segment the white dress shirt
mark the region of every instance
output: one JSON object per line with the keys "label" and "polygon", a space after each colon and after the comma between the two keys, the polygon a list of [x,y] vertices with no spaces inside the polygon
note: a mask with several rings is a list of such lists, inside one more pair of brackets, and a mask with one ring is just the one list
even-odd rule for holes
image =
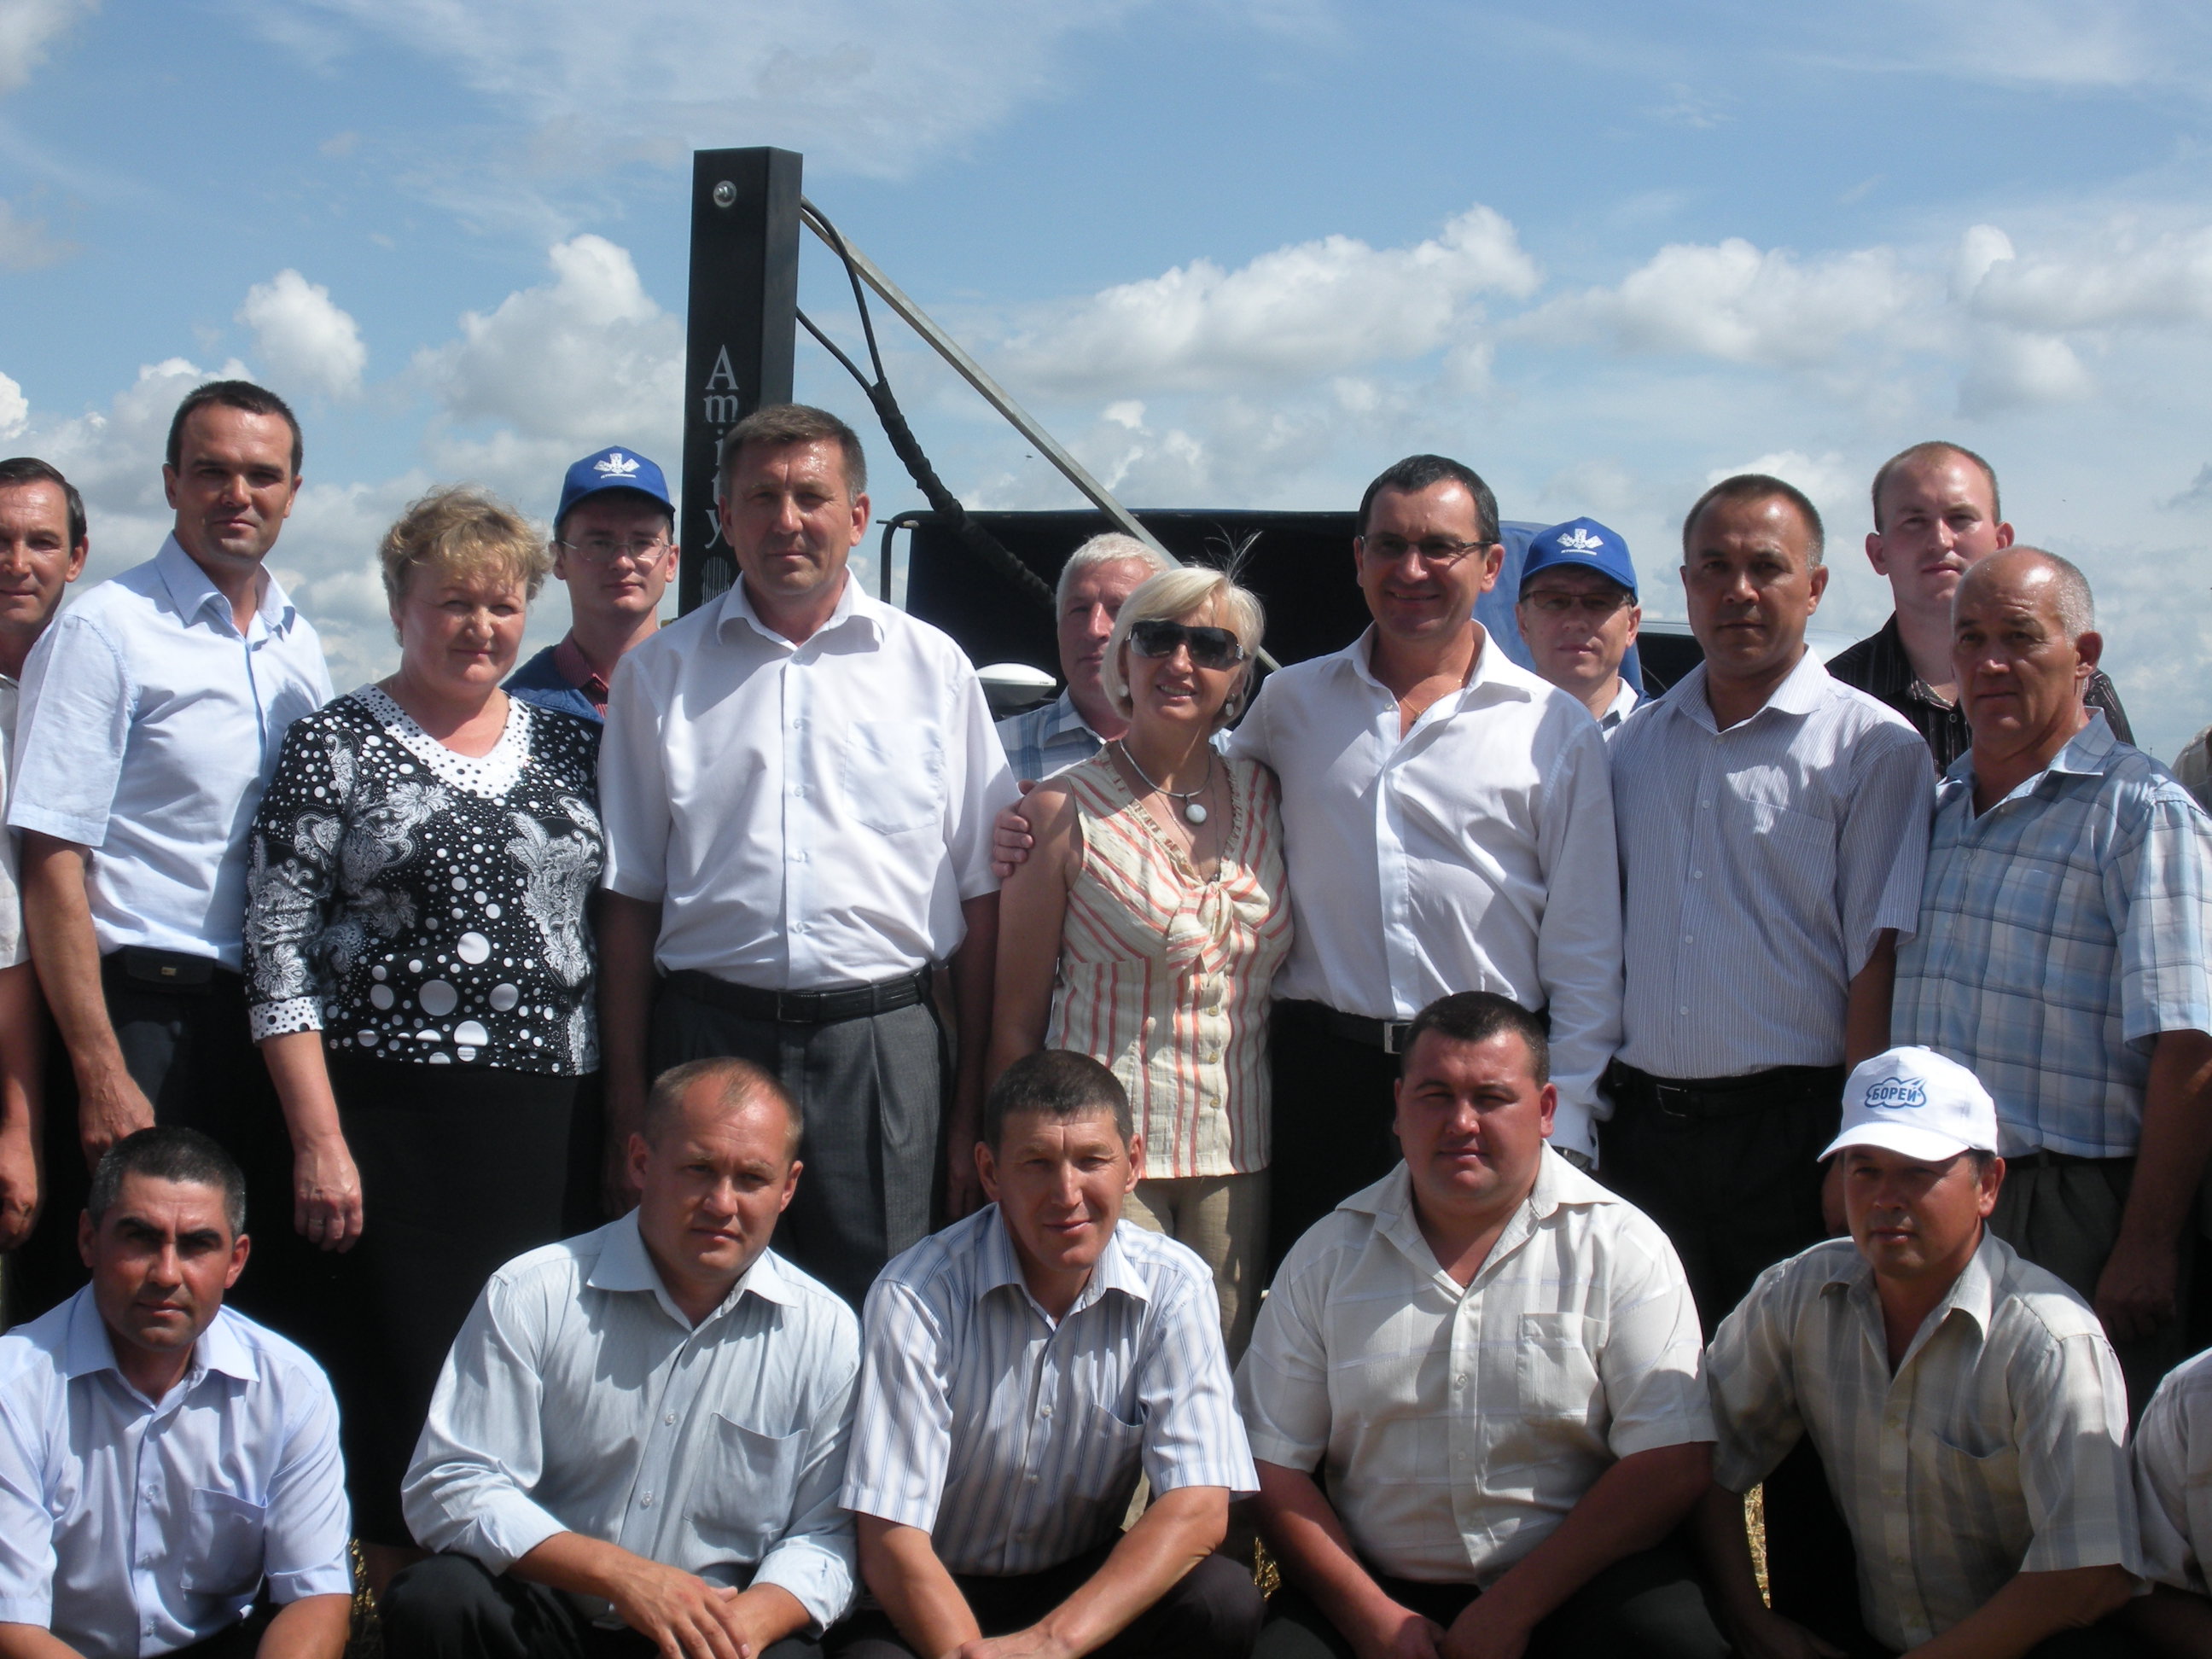
{"label": "white dress shirt", "polygon": [[1442,1268],[1419,1229],[1407,1165],[1348,1198],[1297,1243],[1278,1273],[1237,1374],[1237,1394],[1255,1458],[1306,1473],[1322,1468],[1330,1501],[1363,1560],[1384,1574],[1425,1582],[1491,1585],[1550,1534],[1614,1462],[1640,1451],[1715,1437],[1702,1373],[1700,1327],[1682,1268],[1668,1239],[1644,1214],[1556,1157],[1544,1157],[1533,1193],[1508,1224],[1471,1284],[1462,1288]]}
{"label": "white dress shirt", "polygon": [[2118,1364],[2094,1313],[2072,1290],[1987,1232],[1958,1281],[1926,1318],[1893,1373],[1873,1271],[1849,1238],[1826,1241],[1766,1270],[1716,1334],[1706,1364],[1719,1437],[1714,1480],[1730,1492],[1747,1492],[1770,1473],[1802,1435],[1810,1435],[1856,1548],[1861,1609],[1868,1632],[1891,1650],[1917,1648],[1975,1612],[2016,1574],[2114,1565],[2141,1573],[2135,1499],[2125,1452],[2128,1401]]}
{"label": "white dress shirt", "polygon": [[[17,965],[30,960],[22,921],[17,837],[14,831],[0,828],[0,969]],[[16,678],[0,673],[0,819],[4,819],[9,786],[15,772],[14,742],[21,690]]]}
{"label": "white dress shirt", "polygon": [[1484,642],[1467,685],[1430,706],[1401,738],[1397,699],[1370,672],[1371,627],[1344,651],[1288,666],[1268,678],[1226,749],[1273,767],[1281,781],[1285,848],[1297,933],[1275,994],[1371,1018],[1402,1021],[1444,994],[1480,989],[1549,1013],[1553,1078],[1560,1091],[1553,1144],[1594,1157],[1598,1082],[1618,1043],[1621,997],[1620,884],[1605,742],[1584,706]]}
{"label": "white dress shirt", "polygon": [[318,635],[270,574],[259,607],[239,629],[228,602],[172,536],[154,559],[93,588],[56,617],[33,647],[25,667],[8,823],[90,848],[90,908],[101,953],[135,945],[216,959],[234,971],[240,967],[247,830],[287,726],[333,695]]}
{"label": "white dress shirt", "polygon": [[1642,699],[1638,692],[1624,678],[1617,682],[1616,694],[1598,721],[1601,732],[1608,742],[1628,716],[1638,705]]}
{"label": "white dress shirt", "polygon": [[1036,1572],[1079,1556],[1117,1535],[1141,1472],[1156,1495],[1185,1486],[1219,1486],[1238,1498],[1256,1492],[1256,1476],[1235,1406],[1212,1276],[1195,1253],[1176,1242],[1121,1220],[1072,1309],[1055,1323],[1030,1294],[995,1203],[916,1245],[888,1265],[866,1298],[865,1369],[843,1503],[848,1510],[930,1532],[937,1557],[951,1572],[1002,1577]]}
{"label": "white dress shirt", "polygon": [[[817,1632],[843,1614],[854,1596],[855,1555],[851,1522],[838,1507],[859,1353],[858,1322],[841,1297],[771,1251],[763,1252],[716,1310],[694,1328],[669,1296],[639,1234],[635,1211],[595,1231],[522,1255],[495,1273],[454,1340],[402,1490],[402,1509],[414,1537],[428,1549],[468,1554],[497,1574],[557,1533],[575,1532],[720,1584],[775,1583],[805,1607]],[[611,1628],[621,1623],[604,1600],[574,1597],[583,1613]]]}
{"label": "white dress shirt", "polygon": [[1675,1079],[1730,1077],[1782,1066],[1831,1066],[1843,1062],[1849,982],[1866,963],[1883,928],[1910,935],[1917,923],[1935,792],[1924,743],[1907,722],[1871,696],[1835,681],[1809,650],[1755,716],[1720,732],[1706,696],[1704,664],[1625,723],[1609,746],[1618,812],[1626,979],[1620,1060],[1656,1076]]}
{"label": "white dress shirt", "polygon": [[46,1627],[88,1659],[139,1659],[211,1638],[245,1617],[264,1583],[278,1605],[316,1595],[352,1594],[349,1520],[334,1397],[325,1375],[301,1348],[227,1308],[197,1341],[186,1376],[160,1401],[144,1397],[118,1370],[109,1335],[88,1288],[0,1340],[0,1621]]}
{"label": "white dress shirt", "polygon": [[2136,1428],[2130,1455],[2142,1524],[2144,1573],[2154,1581],[2202,1596],[2212,1596],[2212,1584],[2208,1584],[2208,1564],[2212,1564],[2212,1349],[2173,1369],[2161,1382]]}
{"label": "white dress shirt", "polygon": [[849,574],[830,620],[797,646],[758,620],[741,582],[627,653],[614,676],[599,764],[600,809],[607,838],[605,884],[616,893],[664,906],[655,961],[663,971],[690,969],[762,989],[807,990],[882,981],[949,958],[965,936],[961,903],[997,890],[990,866],[992,820],[1018,797],[973,667],[946,635],[866,595]]}

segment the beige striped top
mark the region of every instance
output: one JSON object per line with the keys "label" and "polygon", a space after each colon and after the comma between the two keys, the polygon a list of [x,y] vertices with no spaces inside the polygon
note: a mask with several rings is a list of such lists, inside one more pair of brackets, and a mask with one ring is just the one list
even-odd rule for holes
{"label": "beige striped top", "polygon": [[1112,1068],[1129,1095],[1149,1177],[1177,1177],[1257,1172],[1269,1163],[1269,1091],[1265,1032],[1273,980],[1291,942],[1291,915],[1282,856],[1278,787],[1272,774],[1255,762],[1224,760],[1232,803],[1217,875],[1205,881],[1133,795],[1106,751],[1056,775],[1072,791],[1082,836],[1081,866],[1070,884],[1048,1045],[1091,1054]]}

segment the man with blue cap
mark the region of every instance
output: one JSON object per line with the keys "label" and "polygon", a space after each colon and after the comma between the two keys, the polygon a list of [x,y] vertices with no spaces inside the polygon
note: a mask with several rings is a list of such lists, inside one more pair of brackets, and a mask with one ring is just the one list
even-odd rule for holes
{"label": "man with blue cap", "polygon": [[[1923,1047],[1900,1047],[1861,1063],[1845,1085],[1840,1133],[1820,1156],[1838,1160],[1850,1237],[1826,1240],[1766,1270],[1714,1336],[1706,1366],[1718,1440],[1699,1521],[1724,1627],[1744,1655],[1944,1655],[2093,1659],[2133,1651],[2124,1638],[2096,1622],[2129,1601],[2143,1564],[2126,1454],[2127,1401],[2117,1358],[2089,1304],[2053,1274],[2025,1261],[1987,1227],[2006,1175],[1993,1097],[1970,1070]],[[1809,1632],[1767,1607],[1751,1570],[1741,1498],[1803,1437],[1816,1445],[1856,1551],[1856,1625]]]}
{"label": "man with blue cap", "polygon": [[1583,702],[1608,738],[1638,702],[1638,692],[1620,675],[1620,665],[1638,635],[1641,615],[1635,570],[1626,543],[1618,533],[1591,518],[1581,517],[1552,526],[1530,540],[1522,565],[1516,615],[1518,629],[1540,677]]}
{"label": "man with blue cap", "polygon": [[661,469],[648,458],[612,447],[579,459],[567,471],[553,531],[554,573],[568,586],[572,617],[571,630],[559,641],[537,653],[511,675],[504,689],[528,702],[596,721],[603,720],[614,668],[627,652],[659,629],[660,602],[676,570],[675,509]]}

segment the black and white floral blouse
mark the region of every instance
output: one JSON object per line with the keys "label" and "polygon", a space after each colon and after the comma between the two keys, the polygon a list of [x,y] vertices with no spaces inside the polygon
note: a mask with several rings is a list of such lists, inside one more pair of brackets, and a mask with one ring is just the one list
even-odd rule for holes
{"label": "black and white floral blouse", "polygon": [[585,906],[600,876],[605,848],[596,802],[597,726],[513,698],[500,742],[482,758],[462,757],[438,743],[382,690],[366,685],[291,726],[252,828],[244,948],[252,1037],[320,1030],[330,1049],[429,1064],[469,1063],[542,1073],[582,1074],[599,1066],[592,994],[594,957]]}

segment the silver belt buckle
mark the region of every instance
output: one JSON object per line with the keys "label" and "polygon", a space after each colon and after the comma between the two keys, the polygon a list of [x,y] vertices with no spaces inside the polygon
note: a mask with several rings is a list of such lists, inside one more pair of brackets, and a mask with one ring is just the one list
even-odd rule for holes
{"label": "silver belt buckle", "polygon": [[1395,1056],[1402,1054],[1406,1034],[1413,1023],[1409,1020],[1384,1020],[1379,1022],[1382,1036],[1382,1048],[1386,1054]]}

